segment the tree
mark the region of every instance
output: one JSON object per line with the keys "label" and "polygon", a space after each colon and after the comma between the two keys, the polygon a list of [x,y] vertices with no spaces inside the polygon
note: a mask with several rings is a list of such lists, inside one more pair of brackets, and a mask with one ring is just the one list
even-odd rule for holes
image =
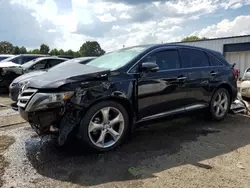
{"label": "tree", "polygon": [[81,57],[81,55],[79,51],[75,52],[74,51],[73,55],[75,58],[80,57]]}
{"label": "tree", "polygon": [[43,43],[40,47],[40,53],[43,54],[48,54],[50,50],[49,46],[44,44]]}
{"label": "tree", "polygon": [[64,53],[65,53],[63,49],[60,49],[58,53],[60,53],[57,55],[64,55]]}
{"label": "tree", "polygon": [[74,56],[74,52],[71,50],[69,50],[65,52],[64,55],[67,55]]}
{"label": "tree", "polygon": [[188,36],[190,37],[185,37],[184,40],[183,38],[181,42],[188,42],[193,41],[202,40],[197,36]]}
{"label": "tree", "polygon": [[201,40],[208,40],[210,38],[204,37],[202,37]]}
{"label": "tree", "polygon": [[29,52],[32,54],[40,54],[40,50],[39,49],[35,49]]}
{"label": "tree", "polygon": [[11,52],[15,55],[20,54],[20,50],[18,46],[14,46],[16,47],[13,47],[13,52]]}
{"label": "tree", "polygon": [[81,46],[79,51],[81,56],[100,56],[104,54],[105,52],[100,46],[100,44],[96,41],[87,41]]}
{"label": "tree", "polygon": [[53,49],[50,51],[50,55],[54,55],[55,56],[59,55],[59,53],[57,49]]}
{"label": "tree", "polygon": [[26,54],[27,52],[26,48],[23,46],[20,48],[19,49],[19,53],[22,54]]}
{"label": "tree", "polygon": [[12,44],[6,41],[2,41],[4,42],[0,42],[0,54],[11,54],[13,52],[13,48],[14,48]]}

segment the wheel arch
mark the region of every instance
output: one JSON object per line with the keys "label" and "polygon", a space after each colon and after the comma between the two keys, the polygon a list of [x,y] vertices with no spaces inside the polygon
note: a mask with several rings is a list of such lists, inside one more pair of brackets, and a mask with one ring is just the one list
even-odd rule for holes
{"label": "wheel arch", "polygon": [[83,113],[87,113],[85,112],[87,111],[93,106],[100,102],[105,101],[103,100],[108,101],[113,101],[118,103],[122,105],[126,111],[128,115],[129,119],[129,124],[133,124],[135,115],[135,110],[132,105],[129,101],[128,99],[122,97],[108,96],[110,97],[101,98],[97,100],[92,103],[86,108],[86,110],[85,108]]}
{"label": "wheel arch", "polygon": [[230,102],[232,102],[232,93],[233,93],[232,89],[230,85],[226,83],[223,83],[219,85],[214,92],[215,93],[218,89],[223,88],[227,90],[229,94],[230,98]]}

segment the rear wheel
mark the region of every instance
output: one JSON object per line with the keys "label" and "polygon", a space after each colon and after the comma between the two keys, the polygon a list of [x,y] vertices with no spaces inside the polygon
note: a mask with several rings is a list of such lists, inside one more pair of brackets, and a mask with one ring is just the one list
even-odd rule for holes
{"label": "rear wheel", "polygon": [[210,103],[210,114],[212,118],[212,119],[216,120],[220,120],[224,119],[228,112],[230,107],[231,102],[230,101],[230,96],[228,92],[225,88],[219,88],[214,94]]}
{"label": "rear wheel", "polygon": [[106,102],[101,102],[91,107],[81,121],[78,133],[78,138],[85,144],[91,148],[97,151],[108,151],[113,149],[120,145],[124,139],[128,129],[128,124],[129,124],[127,112],[122,105],[113,101],[104,101]]}

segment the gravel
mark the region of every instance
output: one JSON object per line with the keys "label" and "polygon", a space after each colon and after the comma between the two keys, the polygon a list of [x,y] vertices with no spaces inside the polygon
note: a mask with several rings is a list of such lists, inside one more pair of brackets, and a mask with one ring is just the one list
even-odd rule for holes
{"label": "gravel", "polygon": [[248,188],[250,184],[250,141],[249,137],[250,133],[250,119],[247,117],[229,115],[223,122],[210,122],[197,117],[182,118],[172,121],[166,121],[151,125],[143,126],[135,132],[133,138],[114,151],[100,154],[91,153],[85,148],[79,148],[76,143],[64,148],[58,148],[54,138],[49,136],[40,139],[29,126],[2,131],[0,131],[0,135],[14,136],[16,141],[4,154],[5,158],[9,161],[9,166],[5,171],[4,179],[5,181],[4,188],[16,187],[21,188],[46,187],[50,188],[83,187],[102,187],[106,188],[115,187],[132,187],[136,188],[143,187],[174,187],[178,188],[195,187],[235,187],[239,188],[244,187]]}

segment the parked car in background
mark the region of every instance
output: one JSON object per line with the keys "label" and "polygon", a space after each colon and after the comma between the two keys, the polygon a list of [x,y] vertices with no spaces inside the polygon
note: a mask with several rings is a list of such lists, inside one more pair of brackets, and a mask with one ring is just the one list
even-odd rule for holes
{"label": "parked car in background", "polygon": [[52,67],[65,61],[70,60],[66,58],[62,58],[56,57],[50,56],[52,57],[42,57],[34,59],[20,66],[20,70],[15,72],[17,74],[21,74],[31,72],[31,71],[42,70],[48,69]]}
{"label": "parked car in background", "polygon": [[3,63],[7,64],[6,65],[7,68],[8,66],[8,62],[10,62],[14,63],[18,65],[21,65],[27,62],[40,57],[45,57],[50,55],[34,54],[21,54],[19,55],[18,55],[4,59],[5,60],[1,61],[1,67],[3,67]]}
{"label": "parked car in background", "polygon": [[58,144],[63,146],[69,134],[75,137],[86,146],[98,151],[107,151],[113,149],[122,143],[128,134],[137,123],[183,113],[205,110],[215,120],[223,120],[227,114],[232,101],[236,98],[237,92],[236,79],[233,74],[233,68],[219,52],[201,48],[188,46],[163,44],[159,45],[145,45],[127,48],[105,54],[83,66],[77,63],[72,66],[61,66],[62,64],[37,77],[22,87],[18,100],[18,109],[21,116],[30,123],[31,127],[40,135],[49,134],[53,131],[58,131]]}
{"label": "parked car in background", "polygon": [[7,54],[0,54],[0,62],[3,60],[14,56],[15,55]]}
{"label": "parked car in background", "polygon": [[245,98],[250,98],[250,68],[247,68],[245,72],[244,73],[243,77],[240,84],[240,92],[242,97]]}
{"label": "parked car in background", "polygon": [[34,54],[20,54],[22,55],[17,55],[3,60],[0,64],[0,88],[9,90],[8,89],[9,85],[19,74],[14,73],[17,72],[20,70],[21,65],[25,64],[27,62],[40,57],[45,57],[50,55]]}
{"label": "parked car in background", "polygon": [[[14,100],[14,104],[12,104],[12,106],[15,110],[17,108],[16,103],[18,99],[19,92],[22,86],[26,84],[33,78],[43,74],[47,72],[51,67],[48,67],[48,69],[38,70],[27,73],[20,76],[13,80],[9,87],[9,95],[12,100],[13,102]],[[61,58],[45,57],[43,58],[39,58],[38,62],[43,62],[45,63],[42,64],[46,65],[46,63],[52,63],[55,61],[50,62],[51,59],[52,60],[61,60],[56,62],[60,62],[55,65],[55,67],[58,67],[59,65],[59,70],[60,72],[60,67],[64,67],[68,68],[75,63],[85,64],[94,59],[96,58],[94,57],[87,57],[77,58],[65,61],[65,59]],[[49,60],[45,62],[43,61],[44,60]],[[30,62],[26,63],[29,64],[29,63]]]}

